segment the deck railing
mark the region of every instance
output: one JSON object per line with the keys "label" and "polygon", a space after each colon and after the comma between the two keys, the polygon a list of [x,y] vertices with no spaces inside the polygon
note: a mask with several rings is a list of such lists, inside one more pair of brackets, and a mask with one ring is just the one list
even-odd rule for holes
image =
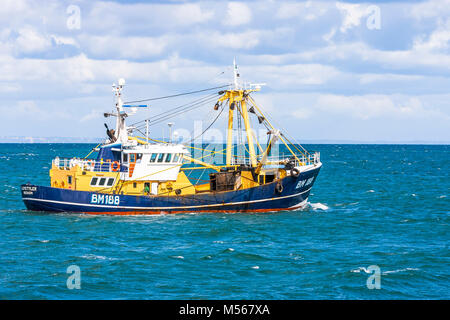
{"label": "deck railing", "polygon": [[90,159],[68,158],[58,158],[58,157],[52,160],[52,165],[62,170],[69,170],[74,167],[79,166],[82,170],[86,171],[105,172],[128,172],[128,164],[120,164],[119,162],[115,163],[110,161],[97,161]]}
{"label": "deck railing", "polygon": [[[296,167],[301,166],[316,164],[320,162],[320,152],[314,152],[304,155],[300,155],[296,154],[297,159],[291,155],[293,154],[281,154],[274,156],[268,157],[266,161],[267,165],[277,165],[275,164],[281,165],[284,163],[292,162]],[[232,158],[232,165],[247,164],[247,165],[251,163],[249,157],[238,157],[236,158]]]}

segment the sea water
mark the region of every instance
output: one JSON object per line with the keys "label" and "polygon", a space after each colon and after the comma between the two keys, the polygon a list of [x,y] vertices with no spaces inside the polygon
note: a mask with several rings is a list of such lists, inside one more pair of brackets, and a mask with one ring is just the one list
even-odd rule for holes
{"label": "sea water", "polygon": [[7,299],[450,299],[450,254],[449,249],[450,145],[308,145],[308,149],[320,151],[323,167],[312,190],[307,207],[301,210],[270,213],[210,213],[149,216],[92,216],[80,214],[52,214],[27,211],[21,199],[20,184],[29,182],[34,184],[49,185],[49,171],[52,157],[83,157],[94,146],[83,144],[0,144],[0,299]]}

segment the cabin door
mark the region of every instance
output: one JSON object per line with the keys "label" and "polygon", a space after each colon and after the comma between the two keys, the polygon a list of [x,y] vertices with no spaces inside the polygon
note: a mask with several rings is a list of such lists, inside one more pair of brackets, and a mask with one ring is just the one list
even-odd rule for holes
{"label": "cabin door", "polygon": [[151,194],[156,195],[157,195],[158,191],[158,183],[156,182],[152,182],[151,185]]}

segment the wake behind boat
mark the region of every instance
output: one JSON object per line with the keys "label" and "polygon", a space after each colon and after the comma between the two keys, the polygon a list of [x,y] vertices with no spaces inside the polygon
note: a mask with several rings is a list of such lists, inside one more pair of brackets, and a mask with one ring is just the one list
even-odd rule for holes
{"label": "wake behind boat", "polygon": [[[106,123],[108,139],[93,150],[97,155],[96,159],[64,158],[54,158],[50,171],[50,187],[27,184],[21,186],[22,198],[28,210],[52,212],[79,212],[93,214],[148,214],[198,212],[262,212],[297,209],[305,205],[313,185],[322,165],[319,152],[310,153],[301,146],[291,143],[286,134],[275,128],[250,95],[260,89],[259,85],[240,85],[236,63],[234,66],[234,84],[218,92],[218,97],[213,109],[218,113],[213,124],[225,110],[228,115],[227,140],[225,150],[211,151],[209,155],[196,158],[192,157],[191,150],[199,148],[189,143],[185,144],[160,141],[150,138],[148,132],[149,120],[144,120],[146,128],[145,137],[134,135],[138,128],[126,125],[126,118],[136,112],[137,108],[147,106],[123,104],[122,91],[126,81],[122,79],[113,86],[116,98],[115,112],[105,113],[105,117],[116,117],[116,127],[110,131]],[[269,140],[264,149],[251,128],[250,115],[255,116],[259,124],[266,128]],[[235,122],[247,139],[236,146],[232,142]],[[189,174],[198,170],[209,172],[207,180],[191,179]],[[223,154],[226,158],[225,163],[219,164],[204,159],[215,154]],[[278,142],[284,144],[289,154],[275,154],[274,147]],[[236,151],[236,147],[245,150],[239,155]],[[175,110],[174,115],[181,114]]]}

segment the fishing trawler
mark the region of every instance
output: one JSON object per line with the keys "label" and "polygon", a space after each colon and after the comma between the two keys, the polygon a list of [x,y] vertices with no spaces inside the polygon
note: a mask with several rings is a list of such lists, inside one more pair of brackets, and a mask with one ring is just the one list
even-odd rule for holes
{"label": "fishing trawler", "polygon": [[[97,153],[96,158],[54,158],[50,171],[50,186],[27,184],[21,186],[22,198],[28,210],[52,212],[75,212],[80,213],[125,215],[200,212],[265,212],[297,209],[306,205],[309,194],[322,165],[319,152],[310,153],[300,145],[292,143],[286,134],[275,127],[252,97],[252,93],[260,90],[261,85],[241,84],[236,63],[233,64],[234,82],[216,93],[211,104],[211,112],[218,112],[213,122],[225,111],[229,114],[225,148],[196,158],[192,156],[192,150],[201,148],[192,143],[177,143],[150,138],[148,128],[150,119],[145,120],[146,130],[145,136],[136,135],[137,128],[126,124],[127,117],[136,113],[139,108],[148,105],[130,105],[122,101],[122,91],[126,82],[122,79],[113,88],[116,99],[113,113],[104,113],[104,117],[116,117],[116,129],[107,129],[107,139],[91,151]],[[268,142],[264,145],[260,144],[251,126],[251,117],[256,117],[257,122],[267,130]],[[233,142],[234,125],[237,121],[245,140],[236,146]],[[223,154],[225,161],[221,164],[205,160],[213,154]],[[206,180],[190,178],[190,172],[199,171],[208,172]],[[274,150],[277,145],[284,145],[288,153],[275,154]],[[180,115],[178,106],[172,114]],[[236,148],[246,149],[238,155]],[[199,100],[203,102],[212,100]]]}

